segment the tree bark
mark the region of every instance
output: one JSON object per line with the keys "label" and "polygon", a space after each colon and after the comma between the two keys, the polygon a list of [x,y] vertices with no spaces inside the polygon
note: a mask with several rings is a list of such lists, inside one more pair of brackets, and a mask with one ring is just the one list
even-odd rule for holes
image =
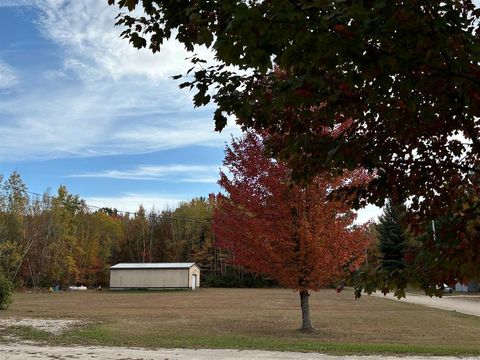
{"label": "tree bark", "polygon": [[310,295],[307,290],[304,290],[300,291],[300,297],[302,316],[302,325],[301,330],[304,331],[312,331],[313,329],[311,323],[310,315],[309,298]]}

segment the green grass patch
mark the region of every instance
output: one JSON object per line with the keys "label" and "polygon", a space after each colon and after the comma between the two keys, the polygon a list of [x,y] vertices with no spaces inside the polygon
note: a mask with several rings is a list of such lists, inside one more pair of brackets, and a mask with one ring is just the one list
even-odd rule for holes
{"label": "green grass patch", "polygon": [[287,351],[304,352],[317,352],[335,355],[371,354],[386,355],[413,355],[452,356],[480,356],[480,348],[473,348],[442,346],[425,346],[406,344],[391,344],[331,343],[307,339],[308,335],[298,339],[281,339],[269,337],[255,337],[228,335],[206,336],[195,334],[186,334],[182,336],[173,336],[167,337],[154,334],[128,337],[121,333],[113,331],[102,325],[94,325],[69,331],[61,335],[56,336],[24,326],[9,327],[9,335],[25,340],[44,342],[53,345],[81,345],[114,346],[132,346],[152,349],[159,348],[224,349],[255,350]]}
{"label": "green grass patch", "polygon": [[6,328],[1,330],[0,331],[0,336],[4,341],[8,341],[9,338],[16,338],[38,342],[45,342],[50,340],[54,336],[47,332],[39,330],[29,326],[10,326]]}
{"label": "green grass patch", "polygon": [[300,311],[298,294],[286,289],[204,289],[197,292],[183,291],[96,291],[35,294],[16,294],[12,305],[4,314],[10,318],[78,319],[86,323],[57,336],[23,327],[5,329],[0,334],[56,345],[94,345],[154,348],[198,348],[318,352],[342,355],[347,354],[449,355],[453,356],[480,355],[480,318],[459,313],[439,310],[367,296],[355,301],[350,290],[337,295],[334,290],[325,290],[312,294],[310,299],[313,325],[319,330],[313,333],[302,333],[297,330],[300,324]]}

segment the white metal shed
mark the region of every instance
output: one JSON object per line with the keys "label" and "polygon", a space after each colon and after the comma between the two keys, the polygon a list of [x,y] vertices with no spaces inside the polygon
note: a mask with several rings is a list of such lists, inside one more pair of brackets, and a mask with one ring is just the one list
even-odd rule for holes
{"label": "white metal shed", "polygon": [[194,290],[200,286],[200,268],[194,263],[120,263],[110,267],[110,289],[114,290],[137,289],[169,289],[186,288]]}

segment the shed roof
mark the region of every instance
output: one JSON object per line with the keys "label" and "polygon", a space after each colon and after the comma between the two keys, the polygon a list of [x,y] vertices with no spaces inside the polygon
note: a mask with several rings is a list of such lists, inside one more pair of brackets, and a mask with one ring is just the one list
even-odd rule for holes
{"label": "shed roof", "polygon": [[188,269],[196,264],[192,262],[186,263],[120,263],[110,267],[110,269]]}

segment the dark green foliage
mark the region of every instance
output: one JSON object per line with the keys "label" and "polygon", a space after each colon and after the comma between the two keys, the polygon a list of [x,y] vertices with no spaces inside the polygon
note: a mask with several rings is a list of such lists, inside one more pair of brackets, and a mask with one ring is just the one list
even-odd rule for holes
{"label": "dark green foliage", "polygon": [[404,259],[406,244],[406,235],[401,223],[402,210],[400,206],[393,206],[390,201],[389,201],[385,207],[383,216],[380,217],[379,222],[376,227],[379,237],[380,266],[380,270],[390,273],[396,270],[404,269]]}
{"label": "dark green foliage", "polygon": [[13,289],[12,283],[2,274],[0,272],[0,310],[4,310],[7,309],[11,302],[12,289]]}
{"label": "dark green foliage", "polygon": [[275,280],[252,274],[251,273],[235,272],[232,267],[227,267],[224,273],[211,273],[206,276],[202,283],[202,287],[209,287],[232,288],[256,288],[275,287],[279,285]]}
{"label": "dark green foliage", "polygon": [[431,221],[424,222],[423,233],[416,237],[415,247],[410,249],[407,254],[407,258],[411,258],[412,267],[416,269],[417,278],[421,281],[435,284],[440,286],[444,283],[453,286],[456,282],[467,283],[472,280],[480,280],[480,182],[476,177],[474,187],[460,187],[460,194],[447,212],[442,216],[435,218],[435,232],[433,231]]}
{"label": "dark green foliage", "polygon": [[377,290],[387,293],[394,290],[396,296],[404,297],[407,284],[412,287],[421,289],[429,296],[442,296],[444,283],[453,287],[457,281],[463,283],[480,278],[480,245],[479,241],[480,227],[480,206],[478,193],[465,191],[462,196],[458,198],[447,213],[434,221],[434,228],[430,219],[423,221],[421,232],[407,233],[402,226],[402,220],[412,215],[402,208],[388,205],[377,227],[379,242],[379,255],[368,260],[370,262],[353,275],[353,282],[356,287],[356,296],[360,297],[363,291],[369,294]]}
{"label": "dark green foliage", "polygon": [[[378,238],[378,244],[377,251],[372,253],[368,262],[352,275],[350,279],[355,287],[355,295],[358,299],[363,292],[370,294],[378,290],[385,294],[393,291],[395,296],[399,298],[405,297],[405,292],[408,284],[413,282],[418,285],[415,278],[417,274],[413,273],[414,268],[406,260],[407,251],[411,250],[410,244],[408,243],[409,235],[404,226],[406,210],[403,205],[394,205],[390,199],[385,206],[383,215],[379,219],[379,223],[375,226]],[[429,289],[429,284],[423,284]]]}

